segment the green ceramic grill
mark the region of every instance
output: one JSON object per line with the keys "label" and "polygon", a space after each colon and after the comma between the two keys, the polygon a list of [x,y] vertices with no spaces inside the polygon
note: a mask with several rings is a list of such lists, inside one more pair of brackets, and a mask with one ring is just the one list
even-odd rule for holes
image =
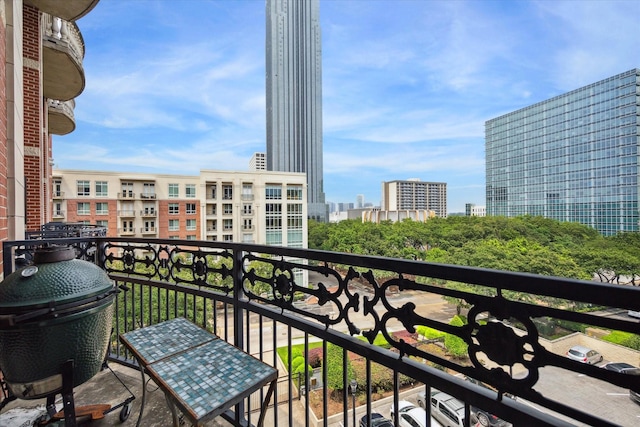
{"label": "green ceramic grill", "polygon": [[75,259],[75,248],[61,246],[38,249],[34,255],[34,264],[15,271],[0,283],[0,366],[6,382],[15,396],[24,399],[40,398],[58,392],[62,387],[62,365],[73,360],[73,387],[83,383],[98,373],[104,360],[112,327],[113,303],[116,293],[115,286],[104,271],[90,262]]}

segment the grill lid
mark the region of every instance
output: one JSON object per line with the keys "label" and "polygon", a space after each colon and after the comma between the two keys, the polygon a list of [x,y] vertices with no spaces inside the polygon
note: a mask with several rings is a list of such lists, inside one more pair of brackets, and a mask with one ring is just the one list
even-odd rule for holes
{"label": "grill lid", "polygon": [[51,247],[37,250],[34,256],[34,265],[27,266],[12,273],[0,283],[0,326],[43,317],[57,317],[63,314],[70,314],[112,301],[112,298],[105,298],[116,292],[115,287],[105,272],[90,262],[75,259],[75,249],[71,247]]}

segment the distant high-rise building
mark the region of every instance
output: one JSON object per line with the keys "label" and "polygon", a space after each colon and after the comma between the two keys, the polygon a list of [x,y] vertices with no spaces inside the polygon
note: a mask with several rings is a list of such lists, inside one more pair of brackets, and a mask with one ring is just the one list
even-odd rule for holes
{"label": "distant high-rise building", "polygon": [[319,0],[266,0],[266,88],[267,110],[266,114],[267,132],[267,169],[271,171],[303,172],[307,175],[308,217],[325,222],[329,219],[323,187],[322,116],[321,40],[319,14]]}
{"label": "distant high-rise building", "polygon": [[487,215],[515,216],[528,214],[590,225],[606,236],[625,231],[639,231],[639,204],[638,189],[640,130],[640,69],[634,69],[488,121],[485,125],[486,165],[486,199]]}
{"label": "distant high-rise building", "polygon": [[250,160],[249,169],[249,170],[253,171],[260,170],[266,170],[266,154],[261,152],[256,152],[254,154]]}
{"label": "distant high-rise building", "polygon": [[417,179],[410,180],[382,182],[382,197],[381,210],[388,211],[411,210],[429,210],[434,211],[436,216],[446,218],[447,214],[447,184],[442,182],[423,182]]}
{"label": "distant high-rise building", "polygon": [[364,195],[360,194],[358,194],[356,200],[356,208],[363,208],[365,203],[364,202]]}

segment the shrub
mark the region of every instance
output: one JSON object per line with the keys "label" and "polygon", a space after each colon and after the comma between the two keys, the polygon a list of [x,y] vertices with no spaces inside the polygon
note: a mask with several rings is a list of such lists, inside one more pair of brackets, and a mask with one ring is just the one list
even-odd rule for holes
{"label": "shrub", "polygon": [[[450,334],[446,334],[444,340],[445,346],[447,351],[455,357],[464,357],[468,355],[468,346],[463,339],[455,335]],[[462,317],[455,315],[449,324],[453,326],[464,326],[465,323]]]}
{"label": "shrub", "polygon": [[445,336],[445,333],[436,329],[422,325],[421,325],[416,328],[417,333],[422,336],[429,340],[436,339],[440,338]]}
{"label": "shrub", "polygon": [[305,363],[305,358],[301,356],[296,356],[292,361],[292,366],[291,368],[292,372],[296,372],[299,367],[302,366],[304,367]]}
{"label": "shrub", "polygon": [[317,368],[321,366],[322,361],[323,351],[322,347],[319,347],[315,348],[309,349],[308,354],[308,362],[312,367]]}

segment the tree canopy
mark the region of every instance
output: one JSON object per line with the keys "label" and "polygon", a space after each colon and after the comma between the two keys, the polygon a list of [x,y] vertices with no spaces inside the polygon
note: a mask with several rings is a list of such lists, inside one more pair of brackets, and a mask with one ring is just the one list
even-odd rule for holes
{"label": "tree canopy", "polygon": [[320,223],[309,220],[309,247],[331,251],[421,260],[432,262],[516,271],[581,279],[590,279],[595,276],[610,283],[640,284],[640,233],[623,233],[609,237],[602,236],[594,229],[578,223],[562,222],[541,217],[523,216],[513,218],[452,216],[448,218],[434,218],[424,222],[417,222],[409,219],[394,223],[388,221],[377,224],[355,220],[347,220],[336,223]]}

